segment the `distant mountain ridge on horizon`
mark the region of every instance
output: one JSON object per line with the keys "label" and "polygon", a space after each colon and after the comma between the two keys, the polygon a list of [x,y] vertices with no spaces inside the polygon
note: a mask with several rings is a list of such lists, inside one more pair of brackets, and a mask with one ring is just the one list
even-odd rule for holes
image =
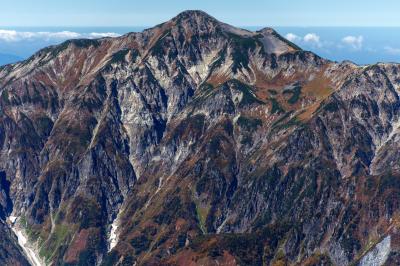
{"label": "distant mountain ridge on horizon", "polygon": [[201,11],[188,10],[155,27],[113,38],[75,39],[42,49],[26,60],[0,67],[0,239],[0,264],[9,265],[348,265],[398,265],[400,261],[399,209],[400,195],[400,64],[380,63],[362,66],[348,62],[336,63],[304,50],[267,27],[254,32],[228,25]]}

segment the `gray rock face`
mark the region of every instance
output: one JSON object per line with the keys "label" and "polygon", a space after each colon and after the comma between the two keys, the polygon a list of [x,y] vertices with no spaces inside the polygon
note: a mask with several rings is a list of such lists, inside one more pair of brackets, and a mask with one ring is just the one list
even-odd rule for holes
{"label": "gray rock face", "polygon": [[389,256],[390,250],[391,252],[390,244],[391,240],[390,236],[386,236],[381,242],[377,244],[375,248],[366,254],[362,259],[359,264],[361,266],[377,266],[384,265]]}
{"label": "gray rock face", "polygon": [[[38,249],[42,259],[51,265],[149,265],[154,264],[193,265],[262,265],[277,263],[312,265],[346,265],[358,261],[376,241],[387,235],[397,235],[399,191],[398,154],[400,66],[396,64],[380,64],[360,67],[347,62],[334,63],[302,50],[268,28],[255,32],[239,29],[218,21],[201,11],[186,11],[169,21],[140,33],[131,33],[121,37],[92,40],[74,40],[42,50],[26,61],[0,68],[0,167],[1,173],[0,214],[3,220],[12,214]],[[396,253],[396,244],[390,250]]]}

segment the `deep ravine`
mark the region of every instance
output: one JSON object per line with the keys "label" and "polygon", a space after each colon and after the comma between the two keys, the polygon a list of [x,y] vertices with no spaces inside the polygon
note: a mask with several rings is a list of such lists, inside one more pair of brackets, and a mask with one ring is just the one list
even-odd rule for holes
{"label": "deep ravine", "polygon": [[13,216],[9,216],[8,223],[10,227],[16,236],[17,237],[19,246],[20,246],[28,260],[32,265],[33,266],[44,266],[46,265],[42,260],[39,255],[39,253],[33,246],[29,241],[23,230],[19,224],[18,223],[18,217]]}

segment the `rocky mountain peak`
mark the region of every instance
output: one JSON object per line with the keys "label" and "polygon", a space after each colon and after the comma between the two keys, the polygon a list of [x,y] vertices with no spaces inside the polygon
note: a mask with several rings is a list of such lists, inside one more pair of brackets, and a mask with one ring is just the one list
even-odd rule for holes
{"label": "rocky mountain peak", "polygon": [[[182,12],[172,19],[166,22],[161,24],[152,30],[159,33],[162,28],[162,33],[171,32],[177,32],[184,33],[184,35],[177,39],[189,41],[193,35],[198,37],[202,36],[211,37],[212,35],[216,35],[221,38],[225,38],[227,42],[238,42],[243,43],[258,42],[264,46],[264,51],[270,53],[275,53],[279,54],[290,51],[301,50],[301,49],[285,39],[274,30],[271,28],[265,28],[259,31],[254,32],[249,30],[236,27],[219,21],[215,18],[203,11],[199,10],[188,10]],[[209,41],[213,41],[213,39],[209,37]],[[175,37],[179,37],[177,33]],[[160,37],[164,37],[164,35],[160,35]],[[248,39],[246,40],[240,40],[241,39]]]}
{"label": "rocky mountain peak", "polygon": [[177,30],[182,29],[186,33],[186,37],[188,36],[204,34],[210,34],[221,31],[221,25],[222,23],[215,18],[203,11],[199,10],[187,10],[179,14],[164,24],[170,25],[172,30]]}
{"label": "rocky mountain peak", "polygon": [[198,32],[199,29],[210,31],[213,29],[218,28],[222,23],[215,18],[203,11],[199,10],[187,10],[180,13],[176,16],[169,20],[154,27],[148,30],[155,31],[160,29],[167,30],[177,30],[178,28],[182,28],[189,32]]}
{"label": "rocky mountain peak", "polygon": [[171,20],[179,22],[186,21],[198,21],[196,22],[203,21],[213,21],[217,23],[219,22],[217,19],[205,12],[201,10],[185,10],[177,15]]}

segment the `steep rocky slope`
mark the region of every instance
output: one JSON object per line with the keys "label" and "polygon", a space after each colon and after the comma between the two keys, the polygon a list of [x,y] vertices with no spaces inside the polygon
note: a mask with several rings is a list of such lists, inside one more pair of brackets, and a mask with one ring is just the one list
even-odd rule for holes
{"label": "steep rocky slope", "polygon": [[30,264],[21,249],[18,245],[17,240],[8,226],[1,220],[0,221],[0,261],[1,265],[8,265],[25,266],[29,266]]}
{"label": "steep rocky slope", "polygon": [[[42,50],[26,61],[0,68],[0,129],[1,209],[2,219],[17,217],[14,227],[22,229],[43,262],[52,265],[307,265],[383,265],[399,264],[399,207],[400,175],[398,166],[400,65],[380,64],[368,66],[331,62],[299,48],[268,28],[255,32],[239,29],[220,22],[200,11],[186,11],[169,21],[140,33],[131,33],[121,37],[92,40],[74,40]],[[25,265],[26,261],[16,247],[10,258]]]}

